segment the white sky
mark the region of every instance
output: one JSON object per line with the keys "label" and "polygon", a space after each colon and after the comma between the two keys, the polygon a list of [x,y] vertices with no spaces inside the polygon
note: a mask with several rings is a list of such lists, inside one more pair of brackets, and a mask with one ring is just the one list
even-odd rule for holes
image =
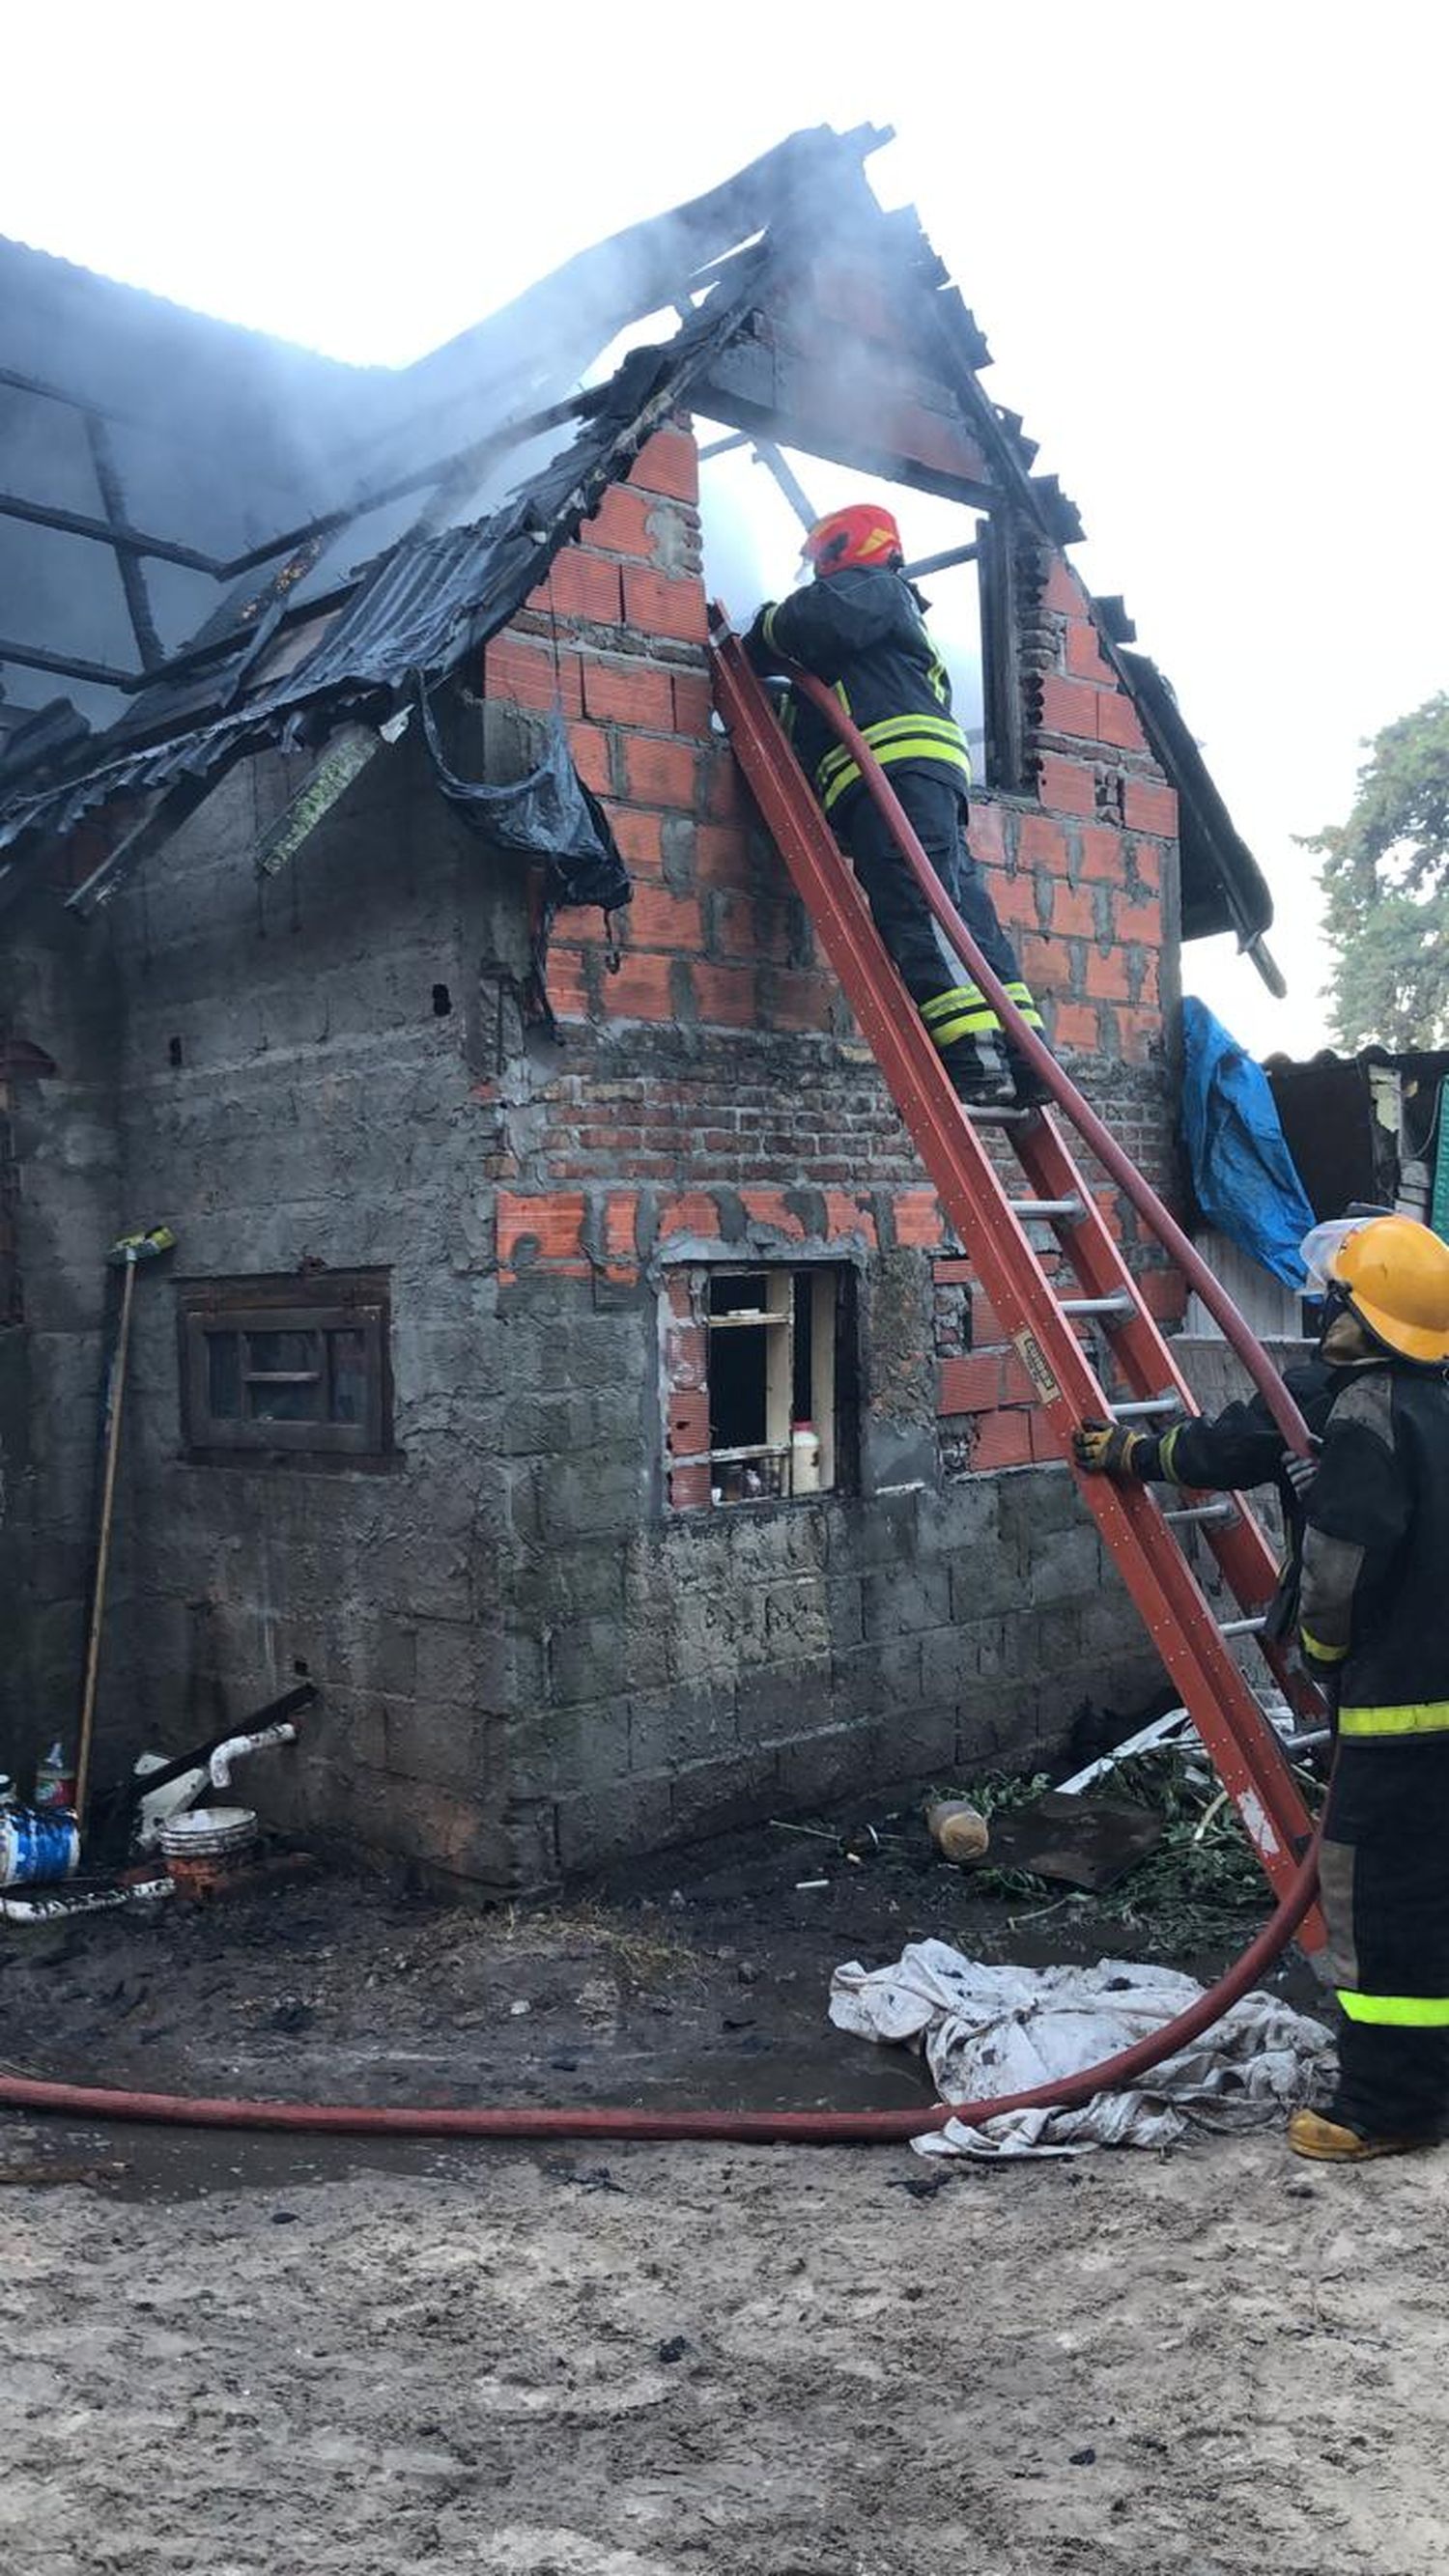
{"label": "white sky", "polygon": [[1446,684],[1449,552],[1440,469],[1446,399],[1444,132],[1449,16],[1441,1],[1136,0],[987,11],[723,0],[701,9],[376,5],[370,0],[249,0],[245,8],[74,0],[68,8],[7,19],[0,152],[0,231],[206,310],[355,359],[402,363],[463,328],[587,243],[709,187],[801,124],[893,123],[899,140],[870,165],[885,202],[912,200],[992,344],[991,395],[1021,412],[1090,531],[1074,558],[1095,590],[1124,592],[1142,643],[1171,678],[1237,824],[1273,884],[1289,1002],[1275,1005],[1230,941],[1193,944],[1185,977],[1252,1047],[1306,1053],[1325,1040],[1312,868],[1291,838],[1345,814],[1364,738]]}

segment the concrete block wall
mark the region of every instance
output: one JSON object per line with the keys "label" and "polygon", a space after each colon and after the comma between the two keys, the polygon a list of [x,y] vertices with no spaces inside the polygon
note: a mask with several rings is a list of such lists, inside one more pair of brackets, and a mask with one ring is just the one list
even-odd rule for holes
{"label": "concrete block wall", "polygon": [[[104,1256],[125,1223],[120,1148],[113,1115],[120,990],[108,941],[86,942],[62,909],[63,879],[10,918],[0,958],[0,1029],[4,1034],[5,1158],[0,1207],[7,1252],[0,1334],[0,1588],[6,1643],[0,1663],[0,1769],[23,1776],[56,1737],[72,1738],[80,1700],[97,1501],[97,1437],[106,1320],[118,1283]],[[112,1592],[121,1612],[108,1638],[108,1671],[126,1697],[125,1605],[130,1568],[128,1526],[121,1524],[113,1557]]]}
{"label": "concrete block wall", "polygon": [[[505,1886],[540,1874],[526,1855],[533,1821],[511,1809],[504,1737],[522,1688],[502,1609],[510,1542],[504,1404],[512,1366],[498,1325],[489,1164],[496,1117],[477,1096],[479,1049],[493,1044],[495,980],[527,971],[524,874],[495,871],[431,786],[415,746],[378,756],[281,877],[259,881],[251,861],[257,837],[306,767],[269,757],[235,773],[108,915],[125,1009],[113,1082],[126,1193],[179,1235],[168,1272],[140,1280],[125,1482],[134,1547],[130,1740],[175,1745],[233,1720],[308,1675],[323,1692],[298,1751],[247,1782],[277,1822],[420,1863],[459,1881]],[[380,1467],[262,1455],[202,1463],[182,1447],[175,1281],[381,1270],[389,1281],[395,1453]]]}

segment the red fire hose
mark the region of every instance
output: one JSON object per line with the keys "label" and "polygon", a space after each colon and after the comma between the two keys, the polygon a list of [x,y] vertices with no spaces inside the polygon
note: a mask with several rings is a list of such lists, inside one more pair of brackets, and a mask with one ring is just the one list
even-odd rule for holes
{"label": "red fire hose", "polygon": [[1283,1950],[1312,1901],[1317,1883],[1317,1838],[1273,1915],[1224,1977],[1160,2030],[1094,2067],[1025,2092],[969,2103],[877,2112],[683,2111],[589,2108],[374,2107],[185,2097],[0,2075],[0,2107],[92,2120],[108,2118],[191,2127],[377,2136],[537,2139],[563,2137],[835,2145],[896,2143],[942,2129],[955,2119],[972,2126],[1017,2109],[1070,2107],[1101,2092],[1122,2089],[1197,2037],[1247,1992]]}

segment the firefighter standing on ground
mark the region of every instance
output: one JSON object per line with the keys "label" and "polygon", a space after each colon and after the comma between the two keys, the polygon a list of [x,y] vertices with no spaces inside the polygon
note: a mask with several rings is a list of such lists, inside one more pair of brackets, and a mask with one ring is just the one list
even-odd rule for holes
{"label": "firefighter standing on ground", "polygon": [[1413,1219],[1389,1215],[1320,1226],[1303,1245],[1311,1280],[1326,1292],[1317,1360],[1285,1378],[1322,1450],[1300,1503],[1286,1469],[1282,1438],[1261,1397],[1155,1436],[1090,1422],[1076,1436],[1077,1461],[1090,1472],[1202,1488],[1240,1487],[1277,1478],[1289,1505],[1292,1552],[1275,1608],[1296,1618],[1303,1659],[1337,1709],[1338,1746],[1320,1857],[1320,1889],[1341,2016],[1337,2089],[1323,2112],[1297,2112],[1288,2133],[1296,2152],[1318,2160],[1351,2161],[1434,2143],[1449,2125],[1449,1246]]}
{"label": "firefighter standing on ground", "polygon": [[[802,552],[815,577],[808,587],[760,610],[744,642],[753,667],[767,675],[794,661],[831,686],[883,766],[947,894],[1028,1024],[1040,1034],[1040,1017],[968,848],[964,829],[971,772],[964,735],[952,715],[949,676],[924,624],[924,601],[905,575],[900,530],[889,512],[872,504],[836,511],[811,529]],[[839,839],[851,856],[880,933],[963,1101],[985,1106],[1037,1101],[1042,1090],[1023,1061],[1013,1060],[1000,1021],[947,940],[862,779],[859,767],[814,707],[796,691],[785,709],[792,744]]]}

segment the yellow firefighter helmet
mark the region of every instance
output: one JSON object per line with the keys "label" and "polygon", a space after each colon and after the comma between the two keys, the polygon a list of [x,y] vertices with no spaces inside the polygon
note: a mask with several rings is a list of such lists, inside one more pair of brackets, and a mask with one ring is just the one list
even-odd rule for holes
{"label": "yellow firefighter helmet", "polygon": [[1406,1216],[1388,1215],[1358,1220],[1336,1220],[1316,1228],[1305,1240],[1303,1254],[1313,1285],[1336,1287],[1365,1328],[1389,1351],[1424,1366],[1449,1363],[1449,1246],[1426,1226]]}

